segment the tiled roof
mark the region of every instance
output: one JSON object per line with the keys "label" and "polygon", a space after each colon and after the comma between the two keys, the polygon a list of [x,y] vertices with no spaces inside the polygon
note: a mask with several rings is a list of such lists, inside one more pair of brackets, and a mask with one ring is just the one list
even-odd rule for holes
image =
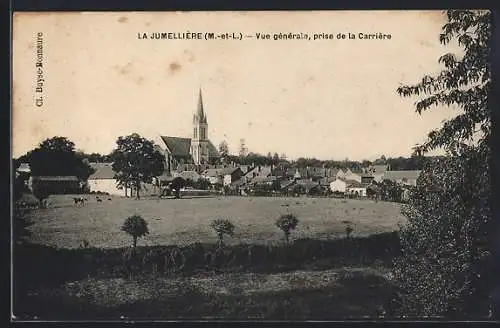
{"label": "tiled roof", "polygon": [[221,175],[228,175],[232,174],[236,171],[238,170],[242,170],[238,167],[226,167],[228,168],[223,168],[219,170],[218,174]]}
{"label": "tiled roof", "polygon": [[216,157],[220,157],[220,155],[217,149],[212,143],[211,141],[208,141],[208,145],[209,157],[213,158]]}
{"label": "tiled roof", "polygon": [[161,136],[161,138],[167,147],[170,152],[173,156],[188,157],[190,156],[191,139],[189,138],[184,138],[164,136]]}
{"label": "tiled roof", "polygon": [[330,168],[328,171],[328,175],[331,177],[335,176],[340,170],[341,169],[335,168]]}
{"label": "tiled roof", "polygon": [[285,180],[280,182],[280,187],[281,189],[285,189],[296,183],[296,181],[294,180]]}
{"label": "tiled roof", "polygon": [[369,173],[380,174],[382,174],[387,171],[387,165],[372,165],[372,166],[368,168]]}
{"label": "tiled roof", "polygon": [[239,166],[243,173],[246,173],[250,168],[250,166],[248,165],[241,165]]}
{"label": "tiled roof", "polygon": [[275,176],[257,176],[256,178],[252,180],[252,183],[264,183],[273,182],[277,180],[277,177]]}
{"label": "tiled roof", "polygon": [[90,180],[105,179],[113,179],[115,174],[115,173],[112,168],[112,164],[110,163],[90,163],[90,166],[96,171],[91,175],[90,175],[88,179]]}
{"label": "tiled roof", "polygon": [[77,177],[75,176],[35,176],[37,177],[33,177],[33,181],[79,181]]}
{"label": "tiled roof", "polygon": [[320,182],[321,185],[331,185],[329,184],[337,179],[334,177],[325,177],[321,179]]}
{"label": "tiled roof", "polygon": [[186,180],[188,179],[194,181],[198,181],[196,180],[200,179],[200,175],[195,171],[181,171],[183,172],[178,172],[174,173],[173,177],[175,177],[179,176]]}
{"label": "tiled roof", "polygon": [[219,176],[219,171],[220,171],[219,169],[211,168],[206,170],[203,173],[203,175],[211,177],[215,177]]}
{"label": "tiled roof", "polygon": [[301,181],[297,181],[297,184],[301,185],[309,189],[311,188],[318,187],[320,185],[319,183],[307,180],[299,180]]}
{"label": "tiled roof", "polygon": [[361,183],[357,181],[352,181],[347,184],[347,188],[365,188],[371,184],[365,183]]}
{"label": "tiled roof", "polygon": [[420,170],[413,170],[411,171],[386,171],[384,174],[384,179],[393,180],[400,180],[404,178],[408,179],[409,180],[416,180],[419,176],[421,172]]}
{"label": "tiled roof", "polygon": [[342,181],[343,181],[348,185],[352,184],[359,183],[357,180],[347,179],[338,179]]}

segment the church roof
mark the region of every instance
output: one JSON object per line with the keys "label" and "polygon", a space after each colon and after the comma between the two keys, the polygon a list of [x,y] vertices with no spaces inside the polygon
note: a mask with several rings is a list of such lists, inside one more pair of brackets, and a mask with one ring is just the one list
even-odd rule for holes
{"label": "church roof", "polygon": [[114,179],[115,172],[114,172],[112,167],[112,163],[90,163],[90,166],[96,171],[91,175],[89,176],[88,180],[109,179]]}
{"label": "church roof", "polygon": [[191,139],[189,138],[184,138],[165,136],[161,136],[161,138],[167,147],[170,152],[173,156],[190,156]]}
{"label": "church roof", "polygon": [[220,157],[220,155],[217,149],[212,143],[211,141],[208,141],[208,145],[209,157],[213,158],[214,157]]}

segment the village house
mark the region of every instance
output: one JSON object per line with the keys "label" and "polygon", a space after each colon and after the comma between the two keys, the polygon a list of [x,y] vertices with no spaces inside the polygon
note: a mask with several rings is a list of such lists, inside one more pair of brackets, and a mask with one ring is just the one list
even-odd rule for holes
{"label": "village house", "polygon": [[[96,171],[93,174],[89,176],[86,183],[90,192],[97,192],[106,193],[110,195],[130,197],[136,195],[136,191],[135,188],[120,186],[118,182],[114,177],[115,173],[112,168],[112,163],[89,163],[91,167]],[[154,195],[159,193],[159,188],[156,179],[153,179],[152,183],[141,183],[140,190],[140,194],[145,195]]]}
{"label": "village house", "polygon": [[374,175],[372,174],[364,173],[362,174],[361,175],[361,183],[372,183],[375,179]]}
{"label": "village house", "polygon": [[335,193],[345,193],[347,185],[347,182],[344,180],[340,178],[336,178],[335,180],[330,183],[330,190]]}
{"label": "village house", "polygon": [[30,190],[32,190],[32,182],[31,169],[29,163],[21,163],[15,172],[16,174],[16,178],[21,178],[24,183],[25,187],[29,189]]}
{"label": "village house", "polygon": [[90,191],[99,192],[109,193],[111,195],[125,195],[125,189],[120,189],[116,180],[114,177],[115,173],[112,168],[112,163],[90,163],[90,166],[96,171],[91,175],[90,175],[87,181]]}
{"label": "village house", "polygon": [[367,187],[371,184],[367,183],[361,183],[357,181],[351,181],[349,184],[348,182],[345,190],[346,194],[351,195],[362,197],[366,197],[367,195]]}
{"label": "village house", "polygon": [[227,168],[221,169],[219,173],[222,177],[223,184],[224,186],[228,186],[235,182],[236,181],[240,180],[243,175],[241,168],[237,167],[229,167]]}
{"label": "village house", "polygon": [[413,170],[409,171],[386,171],[383,178],[385,180],[389,180],[403,185],[412,186],[416,186],[417,182],[417,180],[421,172],[420,170]]}
{"label": "village house", "polygon": [[50,194],[78,194],[83,192],[83,183],[75,176],[33,176],[31,183],[31,189],[33,190],[37,189],[42,190]]}
{"label": "village house", "polygon": [[262,177],[266,177],[271,175],[273,170],[272,166],[264,166],[258,165],[250,168],[246,173],[242,175],[241,179],[243,180],[245,184],[249,184],[253,182],[255,178]]}
{"label": "village house", "polygon": [[214,168],[210,168],[206,170],[201,174],[203,178],[209,181],[211,185],[219,184],[223,185],[223,181],[222,177],[219,172],[220,170],[221,169]]}
{"label": "village house", "polygon": [[320,192],[321,190],[320,182],[318,181],[316,182],[312,180],[312,177],[311,179],[303,180],[299,180],[295,183],[303,188],[306,194],[310,194]]}
{"label": "village house", "polygon": [[201,179],[201,175],[197,172],[192,170],[188,170],[184,171],[178,172],[173,172],[172,176],[175,178],[176,177],[180,177],[184,179],[185,180],[189,180],[193,182],[197,182]]}
{"label": "village house", "polygon": [[354,172],[349,169],[348,168],[344,176],[343,175],[343,179],[348,180],[353,180],[361,183],[362,179],[361,178],[361,173],[359,172]]}
{"label": "village house", "polygon": [[343,193],[358,192],[358,194],[363,193],[363,195],[366,195],[366,187],[370,184],[364,183],[362,183],[356,180],[340,179],[338,178],[331,182],[330,183],[330,190],[335,193]]}

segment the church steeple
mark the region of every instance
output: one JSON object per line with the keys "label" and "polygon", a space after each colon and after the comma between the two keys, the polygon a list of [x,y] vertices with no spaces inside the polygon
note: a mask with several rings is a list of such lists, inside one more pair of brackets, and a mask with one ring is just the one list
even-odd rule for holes
{"label": "church steeple", "polygon": [[197,108],[193,116],[193,137],[191,141],[191,152],[193,160],[195,164],[204,164],[209,162],[209,144],[207,132],[208,132],[208,127],[207,118],[204,111],[203,101],[201,88],[200,87]]}
{"label": "church steeple", "polygon": [[195,122],[198,123],[207,124],[207,120],[206,116],[204,112],[204,108],[203,103],[201,86],[199,90],[199,94],[197,110],[194,117]]}

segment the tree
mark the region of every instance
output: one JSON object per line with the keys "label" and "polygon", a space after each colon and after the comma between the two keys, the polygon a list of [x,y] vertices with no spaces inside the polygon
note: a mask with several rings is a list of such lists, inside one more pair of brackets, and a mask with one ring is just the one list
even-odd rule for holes
{"label": "tree", "polygon": [[227,142],[226,141],[222,141],[219,145],[219,152],[222,158],[226,158],[229,154],[229,147]]}
{"label": "tree", "polygon": [[289,239],[291,231],[295,229],[299,222],[298,218],[293,214],[288,213],[290,214],[284,214],[279,217],[276,222],[276,226],[284,232],[285,238],[285,242],[288,246],[289,242]]}
{"label": "tree", "polygon": [[402,97],[417,96],[421,97],[416,104],[416,112],[420,114],[434,107],[454,105],[459,111],[456,116],[444,122],[442,127],[429,133],[426,142],[413,148],[417,156],[434,149],[443,148],[449,156],[425,162],[423,170],[403,212],[408,217],[408,223],[401,228],[402,257],[396,261],[395,277],[405,295],[402,306],[403,313],[409,315],[436,315],[472,317],[486,314],[493,306],[488,300],[494,277],[487,264],[491,255],[486,241],[490,230],[491,214],[490,150],[491,116],[488,107],[488,97],[490,86],[491,13],[487,11],[449,10],[447,14],[448,21],[443,27],[440,42],[445,45],[455,39],[465,52],[461,58],[453,54],[445,54],[438,60],[445,68],[435,76],[425,76],[417,85],[401,86],[396,90]]}
{"label": "tree", "polygon": [[40,143],[38,147],[21,157],[19,160],[29,162],[32,176],[75,176],[81,181],[87,180],[90,175],[95,172],[90,166],[75,150],[75,144],[67,138],[57,136],[52,138],[47,139]]}
{"label": "tree", "polygon": [[403,190],[402,186],[395,182],[390,180],[384,179],[381,183],[377,185],[380,189],[380,193],[382,200],[386,201],[397,202],[401,202]]}
{"label": "tree", "polygon": [[361,164],[363,166],[361,167],[367,168],[371,166],[372,164],[372,162],[368,160],[363,160]]}
{"label": "tree", "polygon": [[385,155],[383,155],[379,158],[377,159],[372,163],[375,165],[385,165],[387,163],[387,159],[386,159]]}
{"label": "tree", "polygon": [[185,180],[181,177],[177,177],[173,179],[170,186],[171,186],[172,190],[174,190],[175,194],[175,198],[178,199],[181,197],[180,192],[181,188],[185,187],[186,185],[186,180]]}
{"label": "tree", "polygon": [[140,198],[141,183],[152,183],[153,178],[161,175],[164,170],[164,158],[162,154],[155,150],[153,142],[146,139],[135,133],[128,136],[118,138],[117,142],[117,147],[113,153],[113,163],[112,167],[115,172],[115,178],[119,184],[125,187],[133,187],[136,191],[136,197]]}
{"label": "tree", "polygon": [[275,152],[272,157],[272,160],[274,165],[278,165],[280,162],[280,158],[278,154],[278,153]]}
{"label": "tree", "polygon": [[223,238],[226,234],[230,236],[232,236],[234,233],[235,226],[234,225],[230,220],[226,219],[216,219],[218,220],[214,220],[211,224],[212,229],[213,228],[216,233],[218,238],[218,242],[219,246],[223,246]]}
{"label": "tree", "polygon": [[197,180],[197,181],[193,183],[193,187],[196,189],[201,190],[208,190],[210,187],[211,186],[210,181],[204,178],[201,178]]}
{"label": "tree", "polygon": [[47,205],[46,200],[50,197],[50,193],[42,186],[34,185],[33,188],[33,195],[38,199],[40,208],[46,208]]}
{"label": "tree", "polygon": [[122,226],[121,230],[132,236],[133,240],[133,248],[135,249],[137,245],[137,239],[146,235],[149,234],[148,223],[139,215],[134,215],[127,218]]}

